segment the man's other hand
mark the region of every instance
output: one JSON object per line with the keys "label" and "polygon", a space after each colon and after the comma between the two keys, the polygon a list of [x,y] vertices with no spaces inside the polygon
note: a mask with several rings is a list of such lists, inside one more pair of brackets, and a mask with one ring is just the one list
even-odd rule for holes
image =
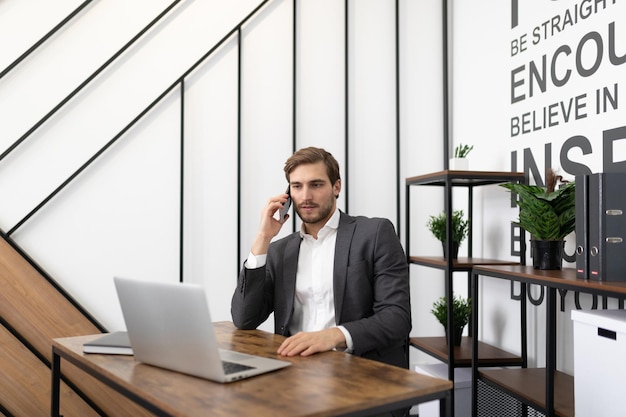
{"label": "man's other hand", "polygon": [[283,356],[297,356],[295,355],[308,356],[320,352],[330,351],[336,348],[346,348],[345,338],[343,333],[337,327],[314,332],[301,332],[288,338],[282,343],[277,352]]}

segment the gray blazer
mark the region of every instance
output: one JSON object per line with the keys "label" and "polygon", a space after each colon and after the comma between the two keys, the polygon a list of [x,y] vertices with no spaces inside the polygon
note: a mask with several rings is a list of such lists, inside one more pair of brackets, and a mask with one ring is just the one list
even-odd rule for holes
{"label": "gray blazer", "polygon": [[[390,220],[378,218],[352,217],[342,212],[337,233],[334,266],[334,295],[336,323],[344,326],[351,334],[354,344],[354,354],[398,366],[408,368],[408,336],[411,329],[411,316],[408,265],[406,257]],[[300,234],[296,232],[269,245],[266,266],[249,270],[244,267],[241,271],[231,304],[231,312],[234,324],[240,329],[255,329],[274,312],[275,333],[290,336],[289,324],[293,311],[297,265],[301,239]]]}

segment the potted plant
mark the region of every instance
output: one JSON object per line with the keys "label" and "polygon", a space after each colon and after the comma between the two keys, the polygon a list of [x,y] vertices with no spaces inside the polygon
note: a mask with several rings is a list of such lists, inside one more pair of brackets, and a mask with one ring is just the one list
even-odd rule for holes
{"label": "potted plant", "polygon": [[452,170],[467,170],[469,166],[467,157],[469,153],[473,148],[473,145],[464,145],[461,143],[455,147],[454,154],[453,158],[450,159],[449,164],[449,168]]}
{"label": "potted plant", "polygon": [[[471,299],[454,295],[452,301],[453,325],[453,344],[458,347],[461,343],[463,329],[469,322],[471,315]],[[449,340],[447,324],[448,310],[448,303],[446,297],[441,297],[434,303],[431,312],[444,327],[446,331],[446,340]]]}
{"label": "potted plant", "polygon": [[[452,258],[457,260],[458,254],[458,250],[462,241],[467,237],[469,229],[469,219],[463,219],[464,213],[461,209],[453,212],[452,219]],[[445,257],[447,256],[446,227],[446,212],[442,211],[439,215],[430,217],[427,223],[427,227],[438,240],[442,242]]]}
{"label": "potted plant", "polygon": [[520,196],[516,201],[519,208],[519,220],[512,222],[531,234],[531,255],[533,259],[533,264],[536,269],[561,269],[565,237],[575,230],[575,183],[567,181],[550,169],[546,174],[546,187],[514,183],[506,183],[501,185]]}

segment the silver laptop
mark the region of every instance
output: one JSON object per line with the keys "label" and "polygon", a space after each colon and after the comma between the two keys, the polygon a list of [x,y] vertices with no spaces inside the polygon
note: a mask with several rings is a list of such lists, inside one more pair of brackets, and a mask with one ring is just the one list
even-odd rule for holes
{"label": "silver laptop", "polygon": [[114,280],[132,349],[137,361],[219,382],[231,382],[290,366],[289,362],[219,349],[213,327],[204,290],[200,285],[177,283],[159,283],[116,277]]}

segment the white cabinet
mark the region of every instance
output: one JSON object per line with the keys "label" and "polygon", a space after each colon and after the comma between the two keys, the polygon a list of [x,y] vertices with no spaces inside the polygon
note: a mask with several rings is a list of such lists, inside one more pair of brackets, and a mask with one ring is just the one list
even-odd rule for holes
{"label": "white cabinet", "polygon": [[574,359],[575,389],[574,393],[576,417],[612,417],[626,414],[626,362],[623,357],[626,350],[626,310],[603,310],[581,311],[573,310],[571,316],[574,326]]}

